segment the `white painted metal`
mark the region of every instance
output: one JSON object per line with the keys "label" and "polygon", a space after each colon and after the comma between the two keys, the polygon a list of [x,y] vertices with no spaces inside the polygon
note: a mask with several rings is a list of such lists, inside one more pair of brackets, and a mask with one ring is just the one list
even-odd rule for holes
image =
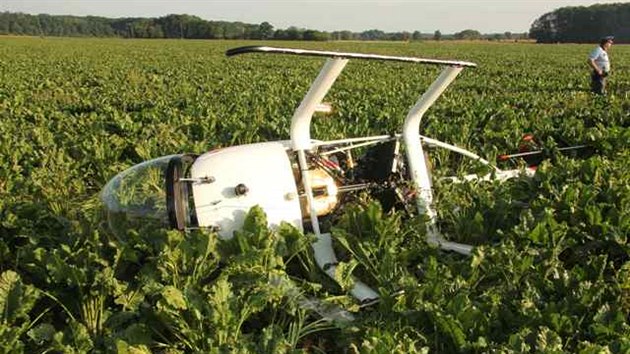
{"label": "white painted metal", "polygon": [[[443,238],[437,229],[437,214],[433,204],[433,199],[431,179],[423,151],[419,129],[421,120],[426,111],[464,68],[451,66],[444,69],[438,77],[431,85],[409,112],[405,120],[403,128],[403,138],[406,146],[407,160],[412,181],[418,192],[416,200],[418,212],[427,216],[429,220],[427,227],[427,242],[443,249],[467,255],[471,254],[472,246],[448,241]],[[465,149],[456,149],[461,153],[468,154]],[[454,148],[447,144],[443,144],[442,147]]]}
{"label": "white painted metal", "polygon": [[[433,139],[429,138],[425,136],[421,136],[421,141],[426,143],[427,145],[431,145],[446,149],[460,154],[470,158],[476,160],[481,163],[486,165],[490,165],[489,161],[484,159],[478,155],[462,148]],[[500,170],[496,167],[493,167],[498,171]]]}
{"label": "white painted metal", "polygon": [[403,137],[406,148],[407,160],[412,180],[418,192],[418,197],[416,198],[418,211],[422,214],[427,215],[432,225],[436,222],[436,212],[432,205],[433,198],[431,188],[431,182],[422,147],[419,130],[420,124],[422,117],[426,111],[442,93],[446,88],[456,77],[463,68],[461,67],[450,66],[445,68],[435,81],[431,85],[409,112],[405,120],[403,128]]}
{"label": "white painted metal", "polygon": [[[402,138],[402,134],[396,134],[394,135],[384,135],[365,137],[350,138],[327,141],[319,141],[312,144],[313,147],[324,147],[356,143],[365,142],[371,144],[380,143]],[[446,149],[478,161],[479,162],[486,165],[490,165],[490,162],[478,155],[470,151],[457,146],[424,136],[419,134],[421,142],[425,143],[428,145]],[[319,154],[325,156],[333,154],[337,152],[356,148],[365,145],[361,144],[362,145],[351,145],[329,151],[320,152]],[[496,167],[493,167],[497,170],[500,170]]]}
{"label": "white painted metal", "polygon": [[432,245],[434,245],[444,250],[453,251],[465,255],[471,255],[473,246],[469,245],[458,243],[445,240],[437,231],[434,227],[428,227],[427,242]]}
{"label": "white painted metal", "polygon": [[336,153],[354,149],[361,147],[363,147],[373,145],[390,140],[394,140],[392,139],[382,139],[384,140],[370,141],[369,141],[357,144],[347,146],[334,149],[329,151],[323,152],[320,155],[324,156],[331,155]]}
{"label": "white painted metal", "polygon": [[503,182],[504,181],[521,176],[533,177],[536,171],[530,168],[524,169],[500,170],[487,174],[483,176],[479,176],[476,174],[471,174],[463,176],[461,178],[453,176],[451,177],[443,177],[442,180],[447,180],[456,183],[460,183],[472,181],[495,181],[495,180]]}
{"label": "white painted metal", "polygon": [[361,59],[385,61],[393,61],[424,64],[445,65],[467,67],[476,67],[475,63],[463,61],[444,60],[414,57],[389,56],[385,55],[357,53],[341,52],[323,51],[289,48],[284,48],[261,46],[250,46],[248,47],[234,48],[225,54],[229,56],[248,53],[272,53],[311,56],[354,59]]}
{"label": "white painted metal", "polygon": [[[197,157],[191,169],[191,179],[214,178],[213,183],[192,182],[192,188],[196,214],[200,227],[216,227],[221,238],[232,238],[233,231],[241,229],[245,217],[250,208],[258,204],[266,211],[269,227],[276,228],[283,220],[302,230],[302,219],[298,193],[286,147],[283,142],[268,142],[264,143],[236,146],[212,151]],[[248,189],[247,193],[238,196],[234,188],[242,182]]]}
{"label": "white painted metal", "polygon": [[[327,233],[317,235],[317,240],[313,245],[314,254],[316,262],[321,269],[330,277],[333,279],[335,278],[336,266],[338,262],[333,250],[332,245],[331,235]],[[351,294],[361,302],[377,299],[380,296],[373,290],[365,284],[357,279],[354,279],[354,284],[351,290]]]}
{"label": "white painted metal", "polygon": [[[298,159],[302,176],[302,182],[305,190],[304,190],[308,203],[311,207],[309,212],[312,228],[317,240],[313,245],[314,256],[319,267],[330,277],[334,280],[337,260],[332,247],[332,242],[330,238],[330,234],[322,234],[320,230],[319,223],[316,211],[314,207],[312,189],[310,184],[309,167],[306,158],[306,154],[304,150],[297,151]],[[377,293],[359,280],[354,279],[354,285],[351,290],[351,294],[360,301],[366,301],[376,299],[379,297]]]}
{"label": "white painted metal", "polygon": [[311,181],[309,168],[308,163],[306,159],[306,154],[305,150],[297,150],[298,162],[302,179],[302,184],[304,188],[304,193],[307,199],[307,203],[310,207],[309,213],[312,227],[315,235],[320,236],[320,231],[319,224],[312,191]]}
{"label": "white painted metal", "polygon": [[[328,60],[313,83],[309,91],[293,115],[290,134],[293,149],[297,154],[304,192],[307,199],[307,203],[310,207],[309,214],[313,231],[318,240],[313,246],[316,262],[327,275],[334,279],[336,259],[329,235],[322,235],[320,229],[312,191],[309,167],[305,152],[313,147],[313,142],[310,137],[310,125],[312,117],[326,94],[347,63],[347,59],[332,58]],[[378,298],[378,294],[360,281],[355,280],[355,284],[351,292],[353,296],[361,301]]]}
{"label": "white painted metal", "polygon": [[[335,280],[335,272],[337,260],[332,247],[332,242],[330,238],[330,234],[322,234],[320,230],[319,223],[316,211],[314,207],[312,189],[310,183],[309,168],[306,158],[306,154],[304,150],[297,151],[298,159],[302,176],[302,182],[305,190],[304,190],[308,203],[311,207],[309,213],[313,231],[318,240],[312,245],[316,262],[321,269],[331,278]],[[376,299],[379,297],[377,293],[359,280],[355,279],[353,288],[351,290],[351,294],[360,301],[366,301]]]}
{"label": "white painted metal", "polygon": [[311,86],[308,92],[294,113],[291,124],[290,133],[293,151],[306,150],[311,149],[310,128],[311,119],[318,106],[347,63],[347,59],[332,58],[328,60]]}
{"label": "white painted metal", "polygon": [[315,112],[327,114],[329,114],[333,112],[333,109],[331,105],[327,103],[323,103],[323,102],[316,106]]}
{"label": "white painted metal", "polygon": [[[317,213],[314,207],[314,199],[310,182],[310,173],[305,150],[296,151],[304,188],[304,193],[307,199],[307,203],[310,207],[309,214],[312,227],[317,240],[312,246],[316,262],[321,269],[331,278],[335,280],[336,264],[338,262],[333,249],[330,234],[321,234]],[[350,292],[352,296],[362,302],[380,298],[378,294],[368,286],[357,279],[354,279],[354,285]],[[303,135],[300,139],[306,139]],[[300,146],[297,143],[293,146]],[[307,137],[310,143],[310,137]]]}
{"label": "white painted metal", "polygon": [[313,144],[314,147],[339,145],[351,143],[370,141],[376,141],[374,142],[382,141],[386,141],[394,138],[390,135],[381,135],[377,136],[350,138],[326,141],[319,141]]}

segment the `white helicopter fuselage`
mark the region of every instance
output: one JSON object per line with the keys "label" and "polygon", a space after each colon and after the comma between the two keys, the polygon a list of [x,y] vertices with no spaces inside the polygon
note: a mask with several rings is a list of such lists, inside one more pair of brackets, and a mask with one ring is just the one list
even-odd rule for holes
{"label": "white helicopter fuselage", "polygon": [[278,227],[282,222],[286,222],[302,230],[302,215],[297,187],[291,163],[287,154],[288,143],[283,142],[265,142],[224,148],[208,152],[198,157],[191,168],[191,179],[202,181],[212,178],[212,183],[192,182],[194,203],[199,226],[215,229],[222,238],[231,238],[234,231],[241,228],[246,214],[253,206],[258,205],[265,211],[269,226],[273,228]]}

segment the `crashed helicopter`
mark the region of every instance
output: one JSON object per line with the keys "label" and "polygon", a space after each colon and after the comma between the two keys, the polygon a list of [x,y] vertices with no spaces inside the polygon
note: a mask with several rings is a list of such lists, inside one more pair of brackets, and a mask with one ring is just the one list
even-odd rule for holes
{"label": "crashed helicopter", "polygon": [[[469,255],[473,246],[446,240],[438,231],[436,210],[434,205],[430,165],[425,156],[426,147],[445,149],[488,166],[491,172],[483,176],[473,174],[462,177],[449,177],[454,183],[469,180],[503,180],[535,173],[530,169],[503,170],[473,152],[420,134],[420,123],[425,113],[464,68],[472,68],[477,65],[471,62],[381,55],[254,46],[229,49],[225,55],[232,56],[254,53],[324,57],[326,62],[291,118],[290,139],[221,148],[201,154],[179,154],[160,157],[134,166],[122,172],[109,181],[102,191],[101,198],[111,218],[109,223],[113,228],[139,219],[139,223],[154,222],[160,226],[180,230],[206,227],[225,239],[233,237],[233,232],[241,228],[247,212],[257,204],[266,212],[269,225],[272,229],[285,221],[302,231],[314,233],[316,240],[312,246],[317,264],[325,273],[334,278],[337,258],[333,250],[331,234],[322,229],[321,219],[330,215],[348,200],[343,195],[365,191],[372,192],[385,205],[403,204],[426,216],[427,242],[442,249]],[[388,61],[442,66],[443,70],[409,111],[404,121],[401,133],[326,141],[313,139],[310,133],[311,119],[316,112],[331,109],[321,101],[349,61],[354,60]],[[363,282],[356,280],[350,294],[363,303],[378,299],[378,293]],[[359,149],[367,152],[356,159],[353,152]]]}

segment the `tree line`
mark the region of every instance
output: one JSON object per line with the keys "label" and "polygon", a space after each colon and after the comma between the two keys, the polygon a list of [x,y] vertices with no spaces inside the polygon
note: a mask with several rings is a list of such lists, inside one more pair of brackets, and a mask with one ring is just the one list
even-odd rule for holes
{"label": "tree line", "polygon": [[630,3],[617,3],[613,4],[598,4],[586,7],[564,7],[545,14],[534,21],[530,29],[530,37],[541,43],[559,43],[563,42],[582,43],[598,42],[603,36],[614,35],[616,43],[630,43]]}
{"label": "tree line", "polygon": [[513,33],[509,32],[485,34],[469,29],[453,34],[443,34],[438,30],[432,33],[412,32],[386,32],[374,29],[361,32],[337,31],[330,32],[292,27],[285,29],[276,29],[268,22],[256,24],[222,21],[208,21],[192,15],[169,15],[157,18],[119,18],[115,19],[95,16],[81,16],[49,15],[45,14],[33,15],[21,13],[0,12],[0,35],[56,36],[146,38],[224,39],[261,39],[321,41],[334,40],[363,40],[402,41],[432,39],[437,40],[462,39],[467,40],[518,40],[527,38],[527,33]]}

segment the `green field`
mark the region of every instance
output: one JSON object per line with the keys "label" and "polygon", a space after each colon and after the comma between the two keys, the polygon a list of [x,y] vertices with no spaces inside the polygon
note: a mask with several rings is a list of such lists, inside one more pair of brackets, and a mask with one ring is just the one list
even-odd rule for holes
{"label": "green field", "polygon": [[[343,260],[337,284],[326,278],[313,262],[307,237],[287,228],[278,233],[267,230],[261,213],[255,209],[237,241],[219,241],[208,232],[129,232],[124,238],[110,233],[99,202],[99,191],[116,173],[145,160],[174,153],[199,153],[229,145],[288,138],[291,116],[323,63],[323,59],[262,55],[225,58],[226,49],[259,42],[227,41],[80,39],[0,37],[0,352],[112,352],[129,353],[250,352],[254,353],[309,352],[409,353],[414,352],[509,352],[630,353],[630,46],[613,45],[609,96],[599,97],[589,93],[589,70],[585,60],[593,45],[538,45],[530,43],[456,42],[389,43],[343,42],[269,42],[265,45],[476,61],[478,68],[466,69],[423,118],[422,134],[469,149],[493,161],[498,154],[517,151],[523,134],[534,134],[548,157],[533,179],[519,179],[505,183],[435,184],[441,228],[448,238],[477,245],[472,258],[441,252],[425,244],[423,221],[398,213],[384,214],[372,200],[349,207],[332,233]],[[400,132],[406,112],[439,72],[437,67],[405,64],[351,61],[325,100],[334,106],[333,115],[314,119],[312,138],[328,139]],[[382,302],[362,309],[346,292],[352,273],[382,293]],[[436,177],[475,168],[438,151],[432,155]],[[588,143],[596,152],[587,159],[572,159],[557,153],[558,147]],[[354,321],[330,318],[335,309],[345,309],[354,315]]]}

